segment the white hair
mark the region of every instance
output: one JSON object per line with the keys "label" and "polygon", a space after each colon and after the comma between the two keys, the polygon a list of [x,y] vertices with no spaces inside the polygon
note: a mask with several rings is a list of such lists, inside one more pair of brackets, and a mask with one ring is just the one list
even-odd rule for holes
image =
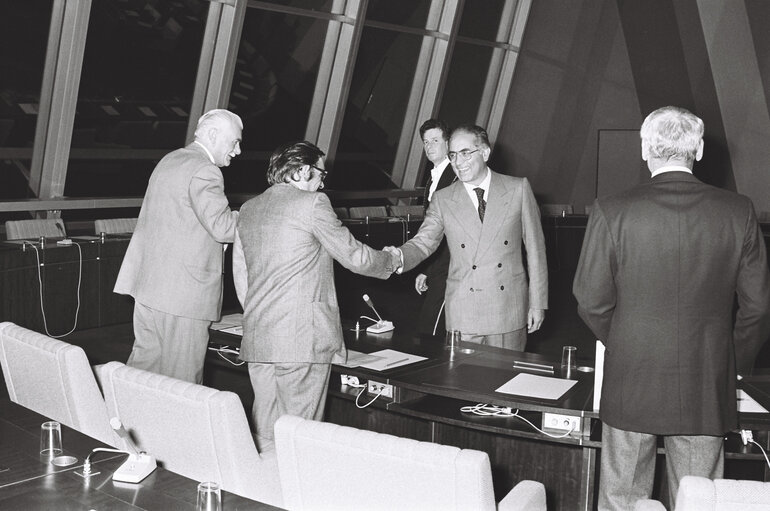
{"label": "white hair", "polygon": [[205,131],[211,128],[220,128],[225,122],[229,122],[241,129],[243,129],[243,124],[241,118],[236,114],[225,109],[212,109],[202,115],[198,120],[195,135],[196,139],[202,138]]}
{"label": "white hair", "polygon": [[679,107],[667,106],[658,109],[649,114],[642,124],[640,135],[643,146],[647,148],[650,157],[666,161],[677,160],[691,162],[695,160],[704,132],[704,124],[702,120],[687,110]]}

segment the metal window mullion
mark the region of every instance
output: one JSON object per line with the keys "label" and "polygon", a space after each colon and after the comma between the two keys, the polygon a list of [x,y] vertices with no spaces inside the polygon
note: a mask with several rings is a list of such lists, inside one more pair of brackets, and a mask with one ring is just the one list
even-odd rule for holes
{"label": "metal window mullion", "polygon": [[33,171],[30,177],[30,184],[38,198],[51,198],[63,196],[66,179],[70,148],[86,39],[91,6],[91,0],[65,0],[54,4],[46,58],[40,104],[36,129],[33,156]]}
{"label": "metal window mullion", "polygon": [[203,39],[188,125],[187,138],[188,143],[193,140],[198,118],[207,111],[214,108],[227,108],[235,70],[237,57],[247,4],[246,0],[237,0],[231,3],[210,2]]}
{"label": "metal window mullion", "polygon": [[514,5],[507,5],[501,17],[501,21],[498,32],[498,40],[505,40],[507,46],[494,49],[483,91],[482,98],[477,115],[477,124],[486,127],[490,142],[493,146],[498,136],[503,114],[513,79],[518,52],[512,48],[520,48],[532,0],[520,0]]}
{"label": "metal window mullion", "polygon": [[437,113],[447,76],[453,40],[456,36],[461,8],[460,0],[433,0],[426,24],[427,29],[444,35],[447,37],[424,36],[408,102],[408,106],[401,133],[392,171],[392,179],[394,183],[403,188],[416,186],[421,178],[421,163],[424,157],[422,142],[417,134],[420,124]]}
{"label": "metal window mullion", "polygon": [[[324,44],[336,44],[331,72],[328,76],[328,84],[323,102],[323,110],[320,115],[320,120],[317,124],[317,145],[327,152],[327,166],[332,166],[335,158],[347,100],[352,79],[354,67],[363,28],[363,22],[368,0],[348,0],[344,6],[346,17],[355,21],[352,25],[348,22],[340,23],[339,35],[335,41],[328,41]],[[313,101],[317,102],[320,98],[314,96]],[[316,90],[324,88],[317,85]],[[309,124],[308,132],[313,128]],[[339,23],[332,20],[330,23]]]}

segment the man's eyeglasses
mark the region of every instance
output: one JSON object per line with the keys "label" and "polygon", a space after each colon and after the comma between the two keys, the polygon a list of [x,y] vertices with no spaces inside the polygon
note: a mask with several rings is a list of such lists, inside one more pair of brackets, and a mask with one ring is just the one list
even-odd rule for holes
{"label": "man's eyeglasses", "polygon": [[311,165],[309,166],[319,171],[321,175],[321,180],[323,181],[327,175],[329,173],[324,169],[320,168],[314,165]]}
{"label": "man's eyeglasses", "polygon": [[454,163],[457,159],[458,155],[460,156],[462,161],[468,161],[471,157],[472,154],[476,153],[479,149],[472,150],[464,149],[458,152],[452,151],[448,152],[448,157],[450,161]]}

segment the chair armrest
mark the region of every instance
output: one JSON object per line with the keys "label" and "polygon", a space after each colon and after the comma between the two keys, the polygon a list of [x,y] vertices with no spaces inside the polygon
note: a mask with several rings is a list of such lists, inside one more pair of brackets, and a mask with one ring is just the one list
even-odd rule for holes
{"label": "chair armrest", "polygon": [[500,502],[497,507],[498,511],[546,511],[546,495],[544,485],[540,482],[528,480],[523,480],[518,483]]}
{"label": "chair armrest", "polygon": [[665,506],[657,500],[649,499],[640,499],[635,502],[634,511],[666,511]]}

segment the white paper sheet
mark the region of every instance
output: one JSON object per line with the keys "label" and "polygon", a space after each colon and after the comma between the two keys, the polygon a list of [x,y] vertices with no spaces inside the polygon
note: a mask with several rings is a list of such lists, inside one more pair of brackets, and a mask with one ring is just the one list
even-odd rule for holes
{"label": "white paper sheet", "polygon": [[358,367],[364,364],[375,362],[381,360],[381,357],[352,350],[347,350],[347,362],[343,364],[337,364],[344,367],[352,368]]}
{"label": "white paper sheet", "polygon": [[525,373],[520,373],[500,387],[496,389],[496,392],[536,398],[556,400],[576,384],[577,380],[562,379]]}
{"label": "white paper sheet", "polygon": [[737,400],[738,412],[747,413],[768,413],[768,410],[761,405],[743,390],[737,388]]}
{"label": "white paper sheet", "polygon": [[393,350],[387,349],[376,352],[370,353],[370,355],[378,357],[378,360],[362,364],[359,366],[366,368],[379,371],[389,370],[398,367],[427,359],[426,357],[418,356]]}

